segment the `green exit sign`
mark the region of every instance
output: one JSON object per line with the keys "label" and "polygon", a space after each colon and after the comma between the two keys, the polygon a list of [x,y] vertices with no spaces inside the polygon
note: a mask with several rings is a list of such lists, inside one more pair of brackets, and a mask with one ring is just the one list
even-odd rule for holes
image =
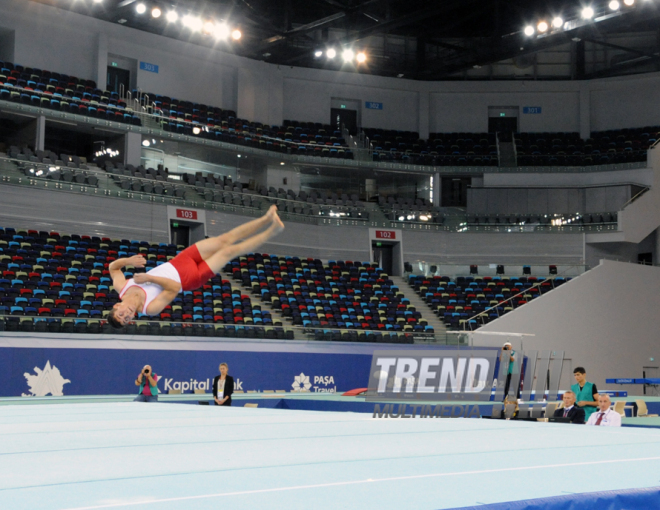
{"label": "green exit sign", "polygon": [[377,243],[376,244],[377,247],[381,247],[382,245],[383,244],[379,242]]}
{"label": "green exit sign", "polygon": [[175,222],[173,222],[172,225],[174,228],[178,228],[179,224]]}
{"label": "green exit sign", "polygon": [[340,106],[341,109],[345,109],[346,107],[347,106],[343,104],[341,105]]}
{"label": "green exit sign", "polygon": [[504,113],[500,113],[500,117],[504,117],[507,115]]}

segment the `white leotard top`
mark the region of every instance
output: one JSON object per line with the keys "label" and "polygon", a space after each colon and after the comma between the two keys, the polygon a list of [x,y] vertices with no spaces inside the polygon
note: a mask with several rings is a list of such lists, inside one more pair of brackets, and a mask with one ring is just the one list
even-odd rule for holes
{"label": "white leotard top", "polygon": [[[141,284],[136,283],[131,277],[126,283],[119,295],[121,299],[128,289],[132,287],[138,287],[145,292],[145,300],[143,309],[141,313],[147,314],[147,307],[163,290],[162,286],[149,282]],[[175,281],[180,284],[181,282],[180,276],[177,270],[171,263],[167,262],[156,267],[148,271],[147,274],[170,279]]]}

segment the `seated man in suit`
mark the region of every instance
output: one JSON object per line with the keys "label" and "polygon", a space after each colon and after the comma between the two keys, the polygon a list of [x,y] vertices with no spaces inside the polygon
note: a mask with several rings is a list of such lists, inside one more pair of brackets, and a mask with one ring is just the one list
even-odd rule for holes
{"label": "seated man in suit", "polygon": [[585,410],[575,405],[576,401],[576,395],[573,391],[569,390],[563,394],[562,400],[563,398],[564,407],[555,411],[553,416],[556,418],[561,418],[561,417],[570,419],[570,423],[580,424],[584,424],[585,420]]}

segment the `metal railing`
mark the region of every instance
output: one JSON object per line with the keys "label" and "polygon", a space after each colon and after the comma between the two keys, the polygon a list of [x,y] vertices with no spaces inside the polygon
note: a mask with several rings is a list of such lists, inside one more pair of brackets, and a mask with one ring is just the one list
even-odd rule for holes
{"label": "metal railing", "polygon": [[486,316],[493,310],[497,311],[498,318],[502,316],[499,309],[505,306],[512,301],[530,292],[530,289],[539,289],[539,297],[541,296],[540,289],[546,282],[551,282],[552,289],[556,288],[555,284],[555,280],[560,279],[565,282],[566,275],[550,275],[543,280],[534,284],[533,285],[506,299],[501,301],[494,305],[464,320],[463,325],[463,330],[465,331],[469,328],[471,328],[471,321],[477,321],[478,318]]}

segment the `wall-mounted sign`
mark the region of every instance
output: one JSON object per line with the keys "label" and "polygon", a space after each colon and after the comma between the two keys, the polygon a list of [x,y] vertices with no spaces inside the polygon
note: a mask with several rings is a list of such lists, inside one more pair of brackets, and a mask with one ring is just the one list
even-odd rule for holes
{"label": "wall-mounted sign", "polygon": [[140,62],[140,70],[142,70],[158,74],[159,72],[159,66],[154,64],[144,62]]}
{"label": "wall-mounted sign", "polygon": [[376,230],[375,235],[377,239],[387,239],[392,240],[396,239],[396,231]]}
{"label": "wall-mounted sign", "polygon": [[197,215],[197,211],[193,210],[181,209],[176,209],[176,214],[177,218],[179,218],[191,220],[197,220],[198,216]]}
{"label": "wall-mounted sign", "polygon": [[365,102],[365,107],[366,109],[370,109],[383,110],[383,103],[375,102]]}
{"label": "wall-mounted sign", "polygon": [[523,107],[523,114],[541,114],[542,112],[542,107]]}

